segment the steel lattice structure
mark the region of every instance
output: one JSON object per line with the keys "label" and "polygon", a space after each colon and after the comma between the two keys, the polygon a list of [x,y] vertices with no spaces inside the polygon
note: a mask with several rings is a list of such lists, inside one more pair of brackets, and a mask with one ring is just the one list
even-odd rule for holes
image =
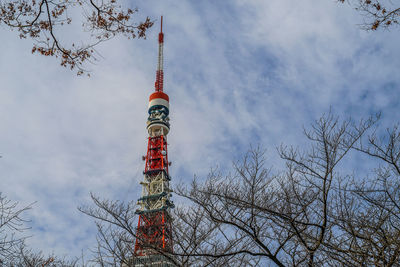
{"label": "steel lattice structure", "polygon": [[159,46],[158,63],[156,75],[155,90],[150,96],[149,101],[147,128],[149,134],[147,152],[145,159],[144,179],[141,183],[142,187],[142,194],[138,201],[139,209],[135,212],[139,215],[138,226],[135,232],[137,236],[134,251],[134,256],[132,266],[140,267],[145,266],[175,266],[168,258],[173,251],[171,218],[169,210],[175,206],[170,199],[171,195],[169,169],[167,135],[170,129],[169,118],[169,96],[163,92],[163,51],[164,35],[162,31],[162,16],[161,18],[161,29],[158,39]]}

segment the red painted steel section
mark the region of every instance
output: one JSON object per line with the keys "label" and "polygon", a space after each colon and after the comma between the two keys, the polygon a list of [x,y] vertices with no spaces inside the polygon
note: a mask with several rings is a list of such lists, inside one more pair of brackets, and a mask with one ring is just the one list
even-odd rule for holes
{"label": "red painted steel section", "polygon": [[[139,222],[136,235],[137,234],[135,246],[135,255],[141,256],[153,254],[157,254],[156,250],[172,253],[173,251],[172,241],[171,222],[171,218],[169,214],[166,210],[156,212],[152,213],[141,214],[139,218]],[[150,248],[156,249],[154,250],[147,250]]]}
{"label": "red painted steel section", "polygon": [[164,170],[168,175],[168,161],[167,146],[167,142],[163,135],[155,137],[149,137],[148,140],[148,149],[146,158],[145,169],[145,174],[149,171],[160,171]]}
{"label": "red painted steel section", "polygon": [[163,92],[155,92],[151,94],[149,98],[149,102],[150,101],[154,99],[160,98],[165,100],[168,101],[169,101],[169,96]]}
{"label": "red painted steel section", "polygon": [[[167,210],[159,210],[161,211],[147,212],[139,215],[139,218],[137,232],[137,237],[135,245],[135,255],[142,255],[146,248],[155,248],[167,252],[172,252],[171,219]],[[160,174],[160,172],[164,172],[167,176],[169,175],[168,168],[168,163],[167,142],[165,137],[162,134],[161,136],[151,137],[148,138],[148,147],[145,166],[145,173],[150,176],[150,180]]]}
{"label": "red painted steel section", "polygon": [[[159,211],[149,212],[139,215],[139,218],[137,232],[137,237],[135,245],[135,255],[143,255],[143,251],[150,247],[160,249],[166,252],[172,252],[171,219],[167,210],[161,210]],[[169,176],[168,165],[167,140],[162,134],[161,136],[151,137],[148,138],[148,147],[145,165],[145,172],[151,179],[156,177],[162,172]]]}

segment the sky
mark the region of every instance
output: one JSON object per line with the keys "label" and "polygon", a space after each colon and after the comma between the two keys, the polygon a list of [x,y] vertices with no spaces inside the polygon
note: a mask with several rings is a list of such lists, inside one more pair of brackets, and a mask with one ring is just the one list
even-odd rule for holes
{"label": "sky", "polygon": [[159,16],[164,15],[165,49],[165,91],[170,97],[171,130],[168,136],[171,165],[172,186],[189,184],[194,175],[204,178],[213,166],[228,171],[232,161],[240,158],[251,145],[261,145],[267,149],[268,163],[278,169],[282,165],[275,150],[281,143],[301,146],[306,142],[301,130],[328,111],[345,118],[365,118],[377,112],[382,112],[381,126],[388,127],[399,121],[400,70],[399,29],[366,32],[358,27],[363,20],[349,4],[339,4],[334,0],[263,0],[201,1],[144,0],[125,3],[139,8],[138,19],[149,15],[156,23],[148,32],[146,40],[131,40],[116,38],[96,47],[101,56],[99,61],[90,66],[91,77],[77,77],[75,73],[59,66],[58,60],[31,54],[32,42],[28,39],[20,41],[17,32],[0,25],[0,156],[0,192],[23,205],[35,202],[33,209],[24,215],[31,220],[28,244],[46,254],[73,255],[88,254],[88,249],[94,247],[96,231],[93,221],[79,212],[76,207],[90,204],[89,193],[116,200],[129,201],[139,198],[144,164],[140,157],[146,153],[146,128],[148,95],[153,91],[157,58],[157,37],[159,29]]}

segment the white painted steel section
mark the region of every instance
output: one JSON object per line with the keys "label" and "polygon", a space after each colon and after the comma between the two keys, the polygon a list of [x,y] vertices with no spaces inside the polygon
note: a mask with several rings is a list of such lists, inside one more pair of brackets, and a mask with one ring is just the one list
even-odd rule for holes
{"label": "white painted steel section", "polygon": [[167,100],[160,98],[156,98],[152,100],[149,103],[149,108],[156,105],[161,105],[167,107],[169,110],[169,102]]}
{"label": "white painted steel section", "polygon": [[169,131],[169,127],[164,124],[158,123],[154,123],[152,124],[147,126],[147,131],[148,129],[149,136],[153,137],[155,136],[166,135],[164,136],[168,135]]}

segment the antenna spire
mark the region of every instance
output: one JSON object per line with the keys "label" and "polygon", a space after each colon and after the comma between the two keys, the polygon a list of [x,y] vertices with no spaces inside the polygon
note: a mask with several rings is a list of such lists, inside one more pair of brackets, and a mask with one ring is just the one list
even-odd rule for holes
{"label": "antenna spire", "polygon": [[162,31],[163,20],[163,16],[161,16],[161,29],[158,37],[159,47],[158,60],[158,64],[156,74],[155,91],[158,92],[162,92],[163,90],[163,49],[164,39],[164,35]]}
{"label": "antenna spire", "polygon": [[163,16],[161,16],[161,31],[160,31],[162,34],[162,26],[163,20]]}

